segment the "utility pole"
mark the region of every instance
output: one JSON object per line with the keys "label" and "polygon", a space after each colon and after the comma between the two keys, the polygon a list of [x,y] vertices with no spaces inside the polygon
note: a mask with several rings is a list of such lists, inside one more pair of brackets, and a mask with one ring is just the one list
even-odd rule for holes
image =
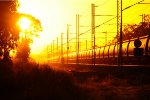
{"label": "utility pole", "polygon": [[107,45],[107,32],[103,32],[105,33],[105,45]]}
{"label": "utility pole", "polygon": [[61,63],[63,64],[64,63],[63,52],[63,33],[61,33]]}
{"label": "utility pole", "polygon": [[142,24],[146,22],[148,22],[149,24],[150,20],[150,15],[144,14],[140,15],[142,18]]}
{"label": "utility pole", "polygon": [[[55,49],[54,47],[55,43],[54,45],[55,40],[53,40],[53,57],[55,57]],[[54,59],[53,62],[55,62]]]}
{"label": "utility pole", "polygon": [[69,48],[69,26],[71,25],[67,24],[67,63],[68,65],[68,60]]}
{"label": "utility pole", "polygon": [[86,51],[87,49],[87,39],[86,41]]}
{"label": "utility pole", "polygon": [[57,51],[56,55],[59,56],[58,49],[58,36],[57,38]]}
{"label": "utility pole", "polygon": [[117,41],[118,55],[118,59],[117,64],[118,62],[118,66],[119,68],[122,64],[122,0],[117,0]]}
{"label": "utility pole", "polygon": [[144,21],[145,23],[145,14],[143,14],[139,16],[142,16],[142,25]]}
{"label": "utility pole", "polygon": [[79,64],[79,15],[77,13],[76,18],[76,63]]}
{"label": "utility pole", "polygon": [[46,50],[47,54],[47,61],[49,64],[49,62],[48,58],[50,57],[49,46],[48,44],[47,47],[47,52]]}
{"label": "utility pole", "polygon": [[91,31],[92,29],[91,36],[91,42],[92,46],[91,44],[92,48],[92,62],[94,65],[95,66],[96,55],[95,52],[95,4],[91,4]]}
{"label": "utility pole", "polygon": [[[119,48],[117,49],[119,49],[118,58],[118,66],[119,68],[122,64],[122,59],[123,61],[122,56],[122,37],[123,39],[122,34],[122,22],[123,12],[122,14],[123,11],[132,7],[138,4],[150,4],[150,3],[141,3],[145,0],[142,0],[125,8],[123,10],[122,7],[122,0],[117,0],[117,38],[119,44]],[[119,36],[121,38],[118,39]],[[118,47],[118,44],[117,45]]]}
{"label": "utility pole", "polygon": [[[52,43],[49,45],[51,46],[50,50],[51,48],[50,52],[51,50],[50,54],[51,52],[51,58],[53,57],[52,48]],[[52,63],[52,59],[51,60]]]}

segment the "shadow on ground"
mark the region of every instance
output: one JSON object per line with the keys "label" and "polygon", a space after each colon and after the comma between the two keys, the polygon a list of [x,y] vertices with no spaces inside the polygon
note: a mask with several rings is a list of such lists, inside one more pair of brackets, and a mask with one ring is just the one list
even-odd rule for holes
{"label": "shadow on ground", "polygon": [[132,100],[130,99],[137,100],[146,100],[150,99],[150,79],[149,75],[150,75],[149,71],[144,71],[141,73],[140,71],[135,73],[124,72],[110,73],[105,72],[102,74],[101,72],[93,73],[87,73],[69,72],[58,70],[51,69],[50,66],[46,65],[41,65],[34,63],[19,63],[11,64],[4,62],[0,62],[0,100]]}

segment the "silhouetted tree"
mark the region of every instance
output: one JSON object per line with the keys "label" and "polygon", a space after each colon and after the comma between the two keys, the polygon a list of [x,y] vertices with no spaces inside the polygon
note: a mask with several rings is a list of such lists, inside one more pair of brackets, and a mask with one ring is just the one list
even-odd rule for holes
{"label": "silhouetted tree", "polygon": [[19,58],[19,60],[26,62],[28,61],[28,59],[30,52],[30,46],[29,48],[30,41],[27,39],[22,40],[19,44],[18,42],[17,53],[17,58]]}
{"label": "silhouetted tree", "polygon": [[[145,21],[138,24],[140,25],[134,24],[129,24],[124,27],[123,32],[123,41],[126,40],[133,39],[131,38],[136,38],[147,35],[150,35],[150,15],[145,15],[145,18],[143,20]],[[118,34],[118,38],[117,36],[117,34],[113,41],[115,44],[117,42],[117,37],[118,39],[119,41],[120,37]]]}
{"label": "silhouetted tree", "polygon": [[18,18],[18,16],[16,16],[15,12],[17,11],[18,3],[18,1],[16,0],[1,0],[0,3],[0,47],[1,53],[3,50],[4,60],[9,60],[9,52],[12,48],[13,50],[16,45],[16,42],[19,37],[19,30],[17,25],[16,22]]}
{"label": "silhouetted tree", "polygon": [[134,31],[135,34],[136,32],[135,36],[141,37],[140,36],[148,35],[150,32],[150,22],[142,22],[141,25],[138,26]]}
{"label": "silhouetted tree", "polygon": [[128,40],[136,37],[133,35],[135,34],[134,31],[137,27],[136,23],[135,25],[131,25],[129,24],[125,26],[123,32],[123,40]]}
{"label": "silhouetted tree", "polygon": [[[9,54],[10,50],[15,49],[17,46],[17,42],[19,38],[19,34],[21,31],[20,27],[19,29],[18,20],[22,17],[28,17],[31,21],[32,19],[32,34],[37,35],[37,31],[41,31],[42,29],[40,21],[34,17],[30,15],[19,13],[18,14],[17,9],[19,5],[18,0],[0,0],[0,50],[1,54],[0,52],[0,58],[3,54],[4,58],[2,59],[5,61],[9,61],[11,60]],[[30,32],[31,34],[31,29]]]}
{"label": "silhouetted tree", "polygon": [[21,14],[20,15],[20,16],[28,18],[31,22],[31,24],[29,28],[24,31],[23,30],[24,37],[21,37],[21,38],[18,44],[17,51],[17,58],[18,58],[23,61],[27,62],[29,57],[30,51],[30,49],[29,44],[33,42],[33,36],[38,36],[38,34],[41,30],[42,32],[42,27],[40,21],[31,15]]}

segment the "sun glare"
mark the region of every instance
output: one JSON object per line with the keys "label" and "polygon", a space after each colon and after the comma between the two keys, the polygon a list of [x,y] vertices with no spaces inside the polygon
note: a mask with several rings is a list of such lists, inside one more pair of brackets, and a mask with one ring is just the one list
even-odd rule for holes
{"label": "sun glare", "polygon": [[[51,45],[53,41],[56,40],[56,38],[57,36],[59,39],[59,41],[60,43],[61,33],[66,33],[67,24],[69,24],[72,26],[68,28],[70,33],[74,33],[76,30],[76,14],[83,14],[83,16],[79,19],[81,19],[80,23],[86,26],[90,25],[90,18],[87,14],[88,12],[90,15],[90,10],[87,10],[90,6],[92,2],[97,1],[95,0],[41,0],[19,0],[20,4],[20,6],[18,9],[19,12],[27,14],[30,14],[40,20],[43,29],[44,30],[40,33],[39,38],[33,38],[33,43],[29,46],[31,47],[31,51],[30,55],[34,54],[38,55],[38,52],[40,55],[42,51],[43,52],[45,53],[42,48],[47,47],[47,45]],[[26,29],[30,23],[30,21],[26,19],[22,19],[21,21],[20,19],[20,26],[22,30]],[[85,28],[80,28],[81,33],[87,29],[87,26],[85,30]],[[86,11],[86,17],[87,21],[83,20],[85,18],[85,14],[82,13],[85,12],[85,9],[88,11]],[[90,38],[91,35],[90,35],[86,37],[89,38]],[[104,0],[105,2],[108,0]],[[64,41],[66,41],[65,38]],[[55,41],[55,45],[56,43],[56,41]],[[84,6],[83,4],[84,2]],[[98,15],[98,12],[97,13]]]}
{"label": "sun glare", "polygon": [[23,17],[23,18],[20,19],[18,23],[22,31],[27,30],[25,29],[29,29],[31,22],[28,18]]}
{"label": "sun glare", "polygon": [[[20,4],[21,4],[19,8],[18,9],[19,12],[27,14],[30,14],[40,20],[43,30],[39,35],[39,38],[33,38],[33,42],[30,47],[31,47],[31,51],[30,55],[39,53],[42,50],[39,48],[43,48],[45,47],[54,39],[58,36],[59,36],[62,31],[66,31],[66,24],[65,26],[66,20],[69,18],[63,16],[65,12],[64,11],[61,7],[62,3],[59,3],[54,0],[43,0],[42,2],[39,0],[19,0]],[[21,30],[26,30],[26,29],[31,22],[29,20],[25,19],[21,19],[19,25]],[[63,25],[61,24],[64,23]]]}

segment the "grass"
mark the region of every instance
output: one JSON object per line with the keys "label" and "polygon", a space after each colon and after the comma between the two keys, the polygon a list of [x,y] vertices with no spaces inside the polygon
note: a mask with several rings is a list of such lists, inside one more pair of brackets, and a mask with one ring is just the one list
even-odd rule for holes
{"label": "grass", "polygon": [[99,72],[96,74],[90,74],[92,75],[85,73],[70,73],[60,70],[56,70],[47,65],[41,65],[34,63],[30,63],[20,62],[13,64],[12,65],[6,62],[0,62],[0,100],[132,100],[130,99],[137,100],[146,100],[150,99],[150,79],[149,75],[150,75],[149,71],[137,71],[139,72],[131,71],[120,72],[109,74],[102,74]]}
{"label": "grass", "polygon": [[[141,71],[135,72],[131,74],[130,71],[126,71],[111,73],[103,75],[104,74],[98,73],[96,74],[98,75],[91,75],[91,77],[85,77],[88,79],[78,78],[78,81],[82,84],[80,84],[82,88],[87,89],[87,90],[91,98],[91,100],[150,100],[150,79],[149,74],[150,76],[149,70],[145,70],[147,71]],[[81,73],[80,74],[82,77]]]}
{"label": "grass", "polygon": [[71,74],[60,71],[56,71],[51,69],[50,67],[46,65],[42,65],[26,63],[19,63],[12,65],[8,65],[5,63],[1,63],[0,68],[1,72],[0,73],[0,96],[0,100],[82,100],[86,98],[88,98],[87,97],[79,87],[75,84]]}

